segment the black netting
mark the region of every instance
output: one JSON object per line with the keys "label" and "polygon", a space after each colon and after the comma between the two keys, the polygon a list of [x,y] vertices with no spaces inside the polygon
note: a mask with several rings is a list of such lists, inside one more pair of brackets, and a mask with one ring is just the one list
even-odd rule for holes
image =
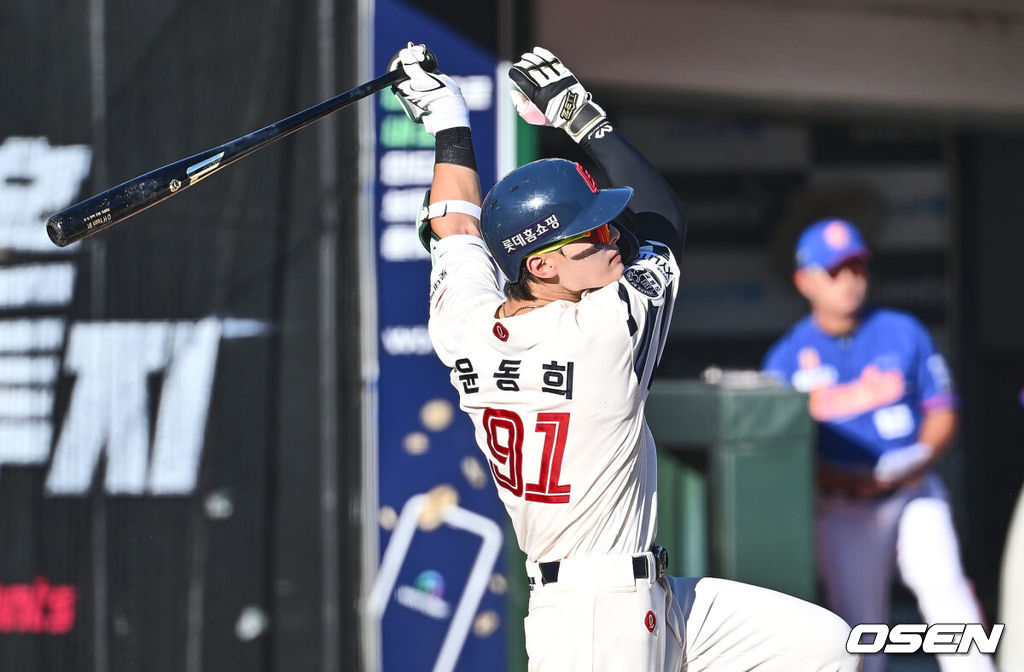
{"label": "black netting", "polygon": [[[327,596],[321,588],[319,335],[321,196],[316,125],[284,140],[63,253],[39,236],[48,213],[127,179],[255,130],[317,102],[316,2],[263,0],[248,3],[7,0],[0,11],[0,57],[5,62],[0,111],[0,670],[313,670],[320,666],[323,601],[340,604],[340,649],[357,665],[355,599],[358,558],[348,511],[340,511],[341,594]],[[337,264],[338,327],[338,406],[340,503],[359,480],[356,245],[340,245]],[[336,115],[339,206],[346,235],[355,238],[356,115],[348,109]],[[342,37],[354,20],[355,7],[338,7],[336,61],[339,90],[354,86],[355,41]]]}

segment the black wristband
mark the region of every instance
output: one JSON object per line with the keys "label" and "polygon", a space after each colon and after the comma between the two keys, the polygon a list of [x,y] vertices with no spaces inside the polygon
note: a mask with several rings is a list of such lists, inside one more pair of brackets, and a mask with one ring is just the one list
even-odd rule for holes
{"label": "black wristband", "polygon": [[456,127],[438,131],[435,136],[435,163],[448,163],[458,165],[477,170],[472,141],[471,129],[467,127]]}

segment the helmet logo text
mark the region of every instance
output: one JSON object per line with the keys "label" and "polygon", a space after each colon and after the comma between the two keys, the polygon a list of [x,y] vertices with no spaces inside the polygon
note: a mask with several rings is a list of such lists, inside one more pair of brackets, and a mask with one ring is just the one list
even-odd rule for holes
{"label": "helmet logo text", "polygon": [[522,249],[549,238],[561,226],[556,214],[551,214],[535,222],[524,229],[502,240],[503,247],[506,254],[513,254]]}

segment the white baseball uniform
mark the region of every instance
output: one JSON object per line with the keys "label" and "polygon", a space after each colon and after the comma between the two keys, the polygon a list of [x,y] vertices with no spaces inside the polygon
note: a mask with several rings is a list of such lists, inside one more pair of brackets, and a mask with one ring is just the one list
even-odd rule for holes
{"label": "white baseball uniform", "polygon": [[717,579],[679,579],[658,575],[651,549],[656,534],[657,474],[655,443],[642,413],[652,376],[665,344],[680,273],[669,247],[648,241],[620,280],[585,294],[579,302],[557,301],[518,316],[496,319],[497,308],[504,302],[494,264],[481,239],[471,236],[449,236],[436,243],[431,281],[429,333],[437,354],[451,370],[451,381],[460,394],[460,405],[473,421],[477,437],[526,559],[532,590],[525,627],[530,672],[580,670],[779,670],[856,670],[858,660],[843,650],[849,630],[843,621],[820,607],[768,590]]}

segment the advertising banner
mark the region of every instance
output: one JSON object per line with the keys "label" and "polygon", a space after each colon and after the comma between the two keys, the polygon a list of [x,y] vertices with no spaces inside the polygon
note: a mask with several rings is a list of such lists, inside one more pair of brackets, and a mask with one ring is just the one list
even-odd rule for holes
{"label": "advertising banner", "polygon": [[[505,655],[504,597],[506,586],[501,562],[503,509],[493,490],[488,467],[475,444],[471,424],[458,408],[458,395],[449,383],[448,372],[433,352],[427,331],[430,258],[417,239],[414,223],[431,180],[434,157],[433,138],[406,117],[389,91],[376,98],[376,177],[374,193],[379,367],[378,403],[380,563],[369,611],[380,623],[380,652],[383,670],[503,670]],[[383,73],[391,56],[410,40],[426,43],[436,55],[443,71],[459,83],[469,106],[476,156],[484,191],[495,181],[497,132],[497,58],[423,11],[395,0],[379,0],[375,6],[374,71]]]}

